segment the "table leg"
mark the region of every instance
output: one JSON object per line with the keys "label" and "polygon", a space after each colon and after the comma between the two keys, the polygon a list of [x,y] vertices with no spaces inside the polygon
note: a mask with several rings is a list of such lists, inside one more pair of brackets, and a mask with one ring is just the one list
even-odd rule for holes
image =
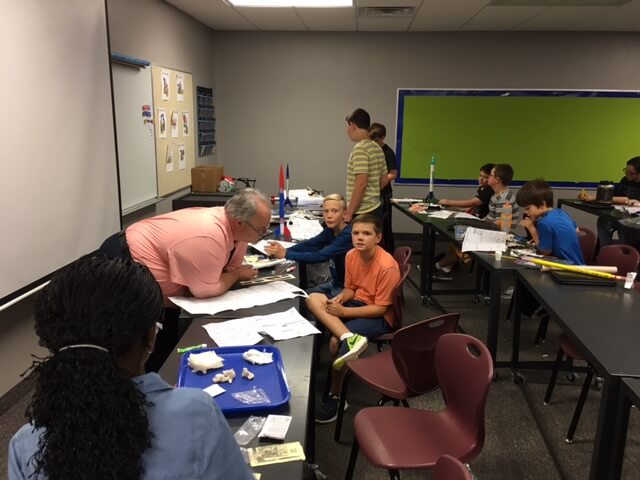
{"label": "table leg", "polygon": [[498,338],[498,334],[500,315],[500,309],[502,276],[499,271],[495,269],[491,269],[490,276],[489,295],[490,301],[488,317],[487,346],[495,363],[497,359]]}
{"label": "table leg", "polygon": [[427,225],[423,225],[421,243],[421,247],[422,255],[421,253],[420,274],[420,285],[419,289],[421,298],[425,296],[426,290],[428,270],[429,260],[429,238],[430,230]]}
{"label": "table leg", "polygon": [[621,471],[624,451],[616,437],[617,410],[620,406],[622,391],[622,384],[619,377],[608,376],[605,380],[602,388],[601,401],[599,411],[590,472],[589,480],[619,480]]}
{"label": "table leg", "polygon": [[513,366],[516,367],[519,362],[519,346],[520,338],[521,316],[521,311],[523,292],[524,286],[518,278],[515,286],[513,303],[513,328],[512,351],[512,356],[511,361]]}

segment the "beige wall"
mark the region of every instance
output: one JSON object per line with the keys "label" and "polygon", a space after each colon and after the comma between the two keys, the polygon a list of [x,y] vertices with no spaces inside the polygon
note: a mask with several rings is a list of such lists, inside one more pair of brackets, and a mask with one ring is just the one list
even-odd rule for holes
{"label": "beige wall", "polygon": [[[194,85],[214,86],[214,67],[212,49],[214,42],[213,32],[187,15],[159,0],[107,0],[111,50],[113,51],[146,59],[155,64],[166,66],[192,73]],[[32,362],[31,354],[42,354],[43,350],[37,346],[37,339],[33,331],[33,314],[32,299],[28,299],[0,313],[0,363],[2,367],[2,374],[0,378],[0,396],[20,381],[20,375]],[[158,213],[170,210],[170,199],[160,203],[155,207]],[[204,157],[196,157],[197,164],[215,163],[215,156]],[[156,212],[144,210],[148,215]]]}
{"label": "beige wall", "polygon": [[[272,193],[277,190],[277,166],[281,163],[290,163],[293,187],[312,186],[329,191],[343,192],[345,164],[352,145],[345,134],[345,114],[354,107],[362,106],[372,114],[372,120],[387,124],[390,143],[394,147],[397,88],[410,87],[433,88],[590,89],[640,89],[640,33],[429,33],[421,34],[385,33],[217,32],[214,38],[218,141],[218,161],[230,175],[256,177],[260,188]],[[473,189],[441,188],[438,196],[465,198],[473,194]],[[424,196],[425,187],[394,187],[398,196]],[[395,218],[396,231],[417,231],[412,224]],[[471,165],[469,177],[475,177],[479,165]],[[575,196],[571,192],[557,192],[563,196]],[[578,221],[590,225],[590,220]]]}

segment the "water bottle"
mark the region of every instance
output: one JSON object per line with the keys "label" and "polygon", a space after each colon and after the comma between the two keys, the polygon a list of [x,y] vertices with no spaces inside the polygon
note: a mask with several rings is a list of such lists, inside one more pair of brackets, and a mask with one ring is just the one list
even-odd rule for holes
{"label": "water bottle", "polygon": [[512,223],[512,205],[508,202],[503,205],[501,210],[500,221],[500,226],[501,230],[508,233],[511,229]]}

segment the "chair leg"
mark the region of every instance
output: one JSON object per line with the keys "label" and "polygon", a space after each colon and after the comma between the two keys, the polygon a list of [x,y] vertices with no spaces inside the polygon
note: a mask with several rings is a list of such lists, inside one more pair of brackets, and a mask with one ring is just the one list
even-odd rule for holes
{"label": "chair leg", "polygon": [[344,413],[344,408],[346,401],[346,397],[348,388],[348,384],[352,375],[349,369],[346,369],[342,384],[338,407],[336,423],[334,431],[334,441],[339,443]]}
{"label": "chair leg", "polygon": [[400,475],[398,470],[389,470],[389,474],[390,480],[400,480]]}
{"label": "chair leg", "polygon": [[559,368],[563,358],[564,354],[563,349],[559,348],[553,368],[551,376],[546,393],[544,399],[544,404],[549,406],[551,397],[557,378]]}
{"label": "chair leg", "polygon": [[359,446],[357,442],[357,438],[354,438],[348,465],[347,471],[345,475],[345,480],[350,480],[353,478],[353,474],[359,450]]}
{"label": "chair leg", "polygon": [[383,395],[377,403],[377,406],[382,406],[386,403],[392,400],[391,398],[385,395]]}
{"label": "chair leg", "polygon": [[407,400],[405,399],[401,401],[403,406],[407,408],[410,408],[410,406]]}
{"label": "chair leg", "polygon": [[581,415],[591,383],[594,373],[593,369],[590,366],[584,382],[579,399],[574,412],[572,420],[567,433],[566,442],[568,443],[572,443],[577,425]]}
{"label": "chair leg", "polygon": [[541,343],[545,340],[549,322],[550,318],[549,314],[544,314],[540,319],[539,327],[538,328],[534,342],[535,345],[539,345]]}

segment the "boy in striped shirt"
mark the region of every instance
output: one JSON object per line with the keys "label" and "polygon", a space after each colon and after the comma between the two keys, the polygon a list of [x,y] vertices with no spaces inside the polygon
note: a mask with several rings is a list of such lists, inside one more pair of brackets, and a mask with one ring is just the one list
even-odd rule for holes
{"label": "boy in striped shirt", "polygon": [[347,166],[347,183],[346,187],[347,207],[345,219],[348,223],[356,215],[370,213],[382,217],[382,206],[380,196],[380,186],[382,177],[386,177],[386,163],[383,150],[378,144],[369,138],[370,116],[364,109],[357,108],[346,117],[347,125],[347,133],[350,139],[356,143],[351,153]]}

